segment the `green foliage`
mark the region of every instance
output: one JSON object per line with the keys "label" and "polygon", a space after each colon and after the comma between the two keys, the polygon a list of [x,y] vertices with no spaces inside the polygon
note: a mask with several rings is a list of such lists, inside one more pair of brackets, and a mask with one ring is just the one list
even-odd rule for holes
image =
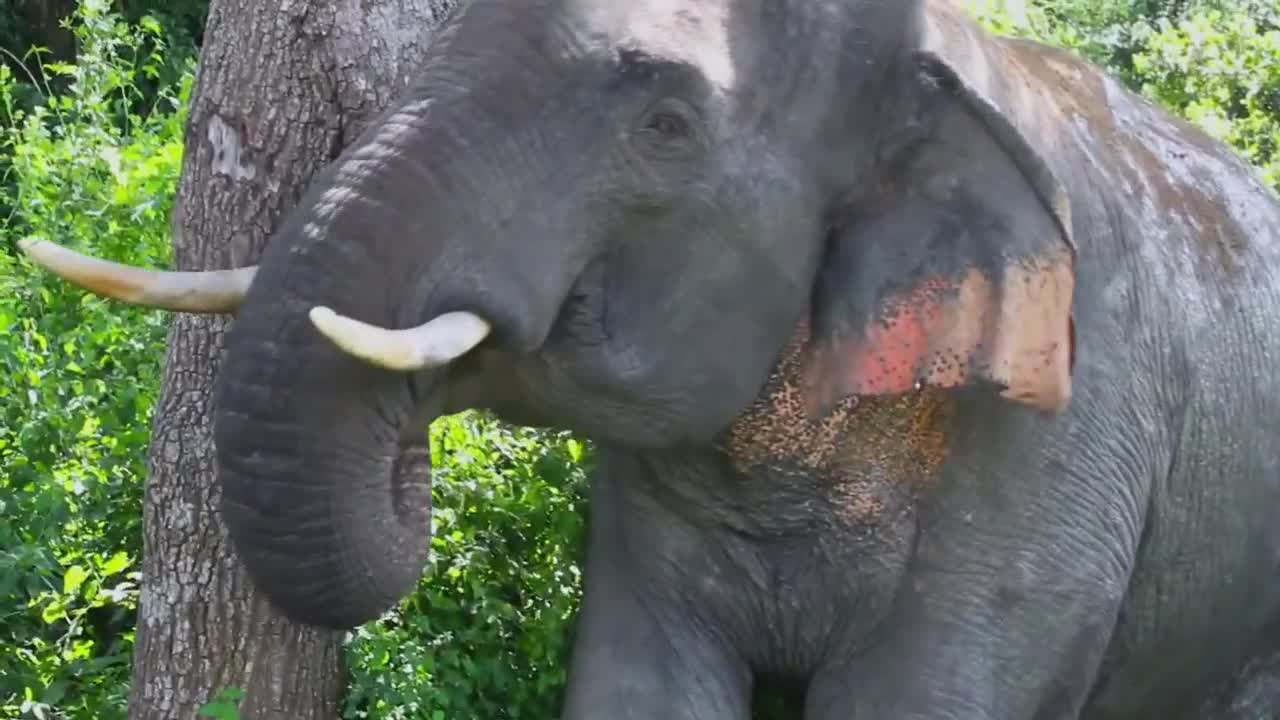
{"label": "green foliage", "polygon": [[1256,166],[1268,183],[1280,190],[1280,7],[1271,0],[969,0],[970,9],[989,27],[998,33],[1031,38],[1073,49],[1102,64],[1133,88],[1230,144]]}
{"label": "green foliage", "polygon": [[[166,46],[178,50],[171,59],[178,70],[195,51],[201,41],[209,4],[207,0],[117,0],[113,5],[127,23],[135,25],[147,19],[159,22],[166,30]],[[51,34],[66,32],[67,17],[58,27],[41,28],[34,26],[23,11],[25,5],[60,6],[66,0],[0,0],[0,47],[17,58],[24,58],[32,48],[48,48],[57,44]],[[58,57],[58,61],[72,61],[72,57]]]}
{"label": "green foliage", "polygon": [[168,46],[179,49],[178,55],[184,62],[202,42],[209,6],[208,0],[137,0],[122,4],[124,20],[132,24],[144,22],[146,18],[153,18],[164,28]]}
{"label": "green foliage", "polygon": [[[0,66],[1,152],[11,163],[0,190],[0,206],[15,208],[0,227],[0,374],[0,516],[17,520],[0,529],[0,643],[18,653],[0,656],[0,715],[123,718],[137,597],[142,477],[167,323],[164,315],[91,298],[20,260],[13,244],[21,237],[45,237],[103,257],[146,266],[167,266],[170,256],[167,219],[177,180],[190,68],[180,84],[162,86],[149,113],[133,111],[145,98],[138,81],[159,76],[160,26],[150,22],[131,25],[104,11],[105,0],[87,0],[78,18],[79,58],[75,65],[50,64],[47,71],[66,80],[64,93],[44,93],[34,107],[17,99],[20,77]],[[345,710],[348,717],[413,717],[450,709],[447,716],[553,717],[565,673],[563,661],[578,600],[585,449],[580,442],[561,434],[509,430],[482,415],[466,414],[437,423],[432,432],[437,452],[435,557],[420,590],[394,614],[358,632],[349,645],[352,683]],[[234,718],[241,694],[222,693],[202,708],[205,717]]]}
{"label": "green foliage", "polygon": [[344,711],[347,718],[498,718],[540,720],[557,716],[572,624],[580,598],[586,475],[589,459],[584,444],[569,434],[511,429],[482,414],[468,413],[439,420],[432,428],[434,521],[433,559],[416,593],[386,618],[357,630],[348,651],[352,677]]}
{"label": "green foliage", "polygon": [[26,111],[16,102],[17,80],[8,67],[0,66],[0,151],[9,161],[0,191],[0,205],[14,209],[0,221],[0,476],[0,592],[0,713],[103,719],[122,717],[137,598],[142,476],[165,330],[164,317],[89,298],[17,258],[13,242],[26,235],[45,237],[104,256],[147,265],[168,263],[167,215],[180,163],[186,83],[167,88],[158,98],[155,111],[142,116],[124,110],[137,97],[133,78],[160,57],[135,57],[135,50],[156,37],[153,25],[127,25],[106,13],[106,0],[86,0],[78,16],[79,63],[48,68],[66,80],[67,90]]}
{"label": "green foliage", "polygon": [[1135,71],[1146,93],[1230,144],[1260,168],[1265,180],[1280,189],[1280,7],[1273,6],[1265,11],[1248,12],[1213,9],[1196,10],[1180,20],[1161,20],[1154,29],[1145,48],[1134,56]]}
{"label": "green foliage", "polygon": [[197,714],[202,718],[211,718],[215,720],[240,720],[239,703],[247,695],[242,688],[225,688],[212,696],[209,701],[200,708]]}

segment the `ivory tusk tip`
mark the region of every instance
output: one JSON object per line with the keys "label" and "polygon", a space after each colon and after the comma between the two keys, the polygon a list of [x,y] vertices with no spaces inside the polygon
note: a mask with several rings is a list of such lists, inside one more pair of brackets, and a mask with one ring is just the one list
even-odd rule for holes
{"label": "ivory tusk tip", "polygon": [[372,326],[341,315],[326,306],[315,306],[307,314],[316,329],[344,352],[376,366],[395,371],[406,371],[418,369],[421,365],[398,343],[385,341],[385,337],[375,331],[371,333]]}
{"label": "ivory tusk tip", "polygon": [[58,276],[75,281],[68,273],[76,271],[71,269],[83,264],[82,257],[77,252],[57,243],[40,238],[26,237],[17,241],[18,248],[33,262]]}
{"label": "ivory tusk tip", "polygon": [[114,299],[138,306],[184,312],[207,313],[235,313],[256,274],[256,266],[225,270],[181,272],[146,270],[87,255],[54,242],[35,237],[25,237],[15,244],[33,263],[75,285],[101,297]]}
{"label": "ivory tusk tip", "polygon": [[33,260],[39,262],[41,261],[41,255],[46,254],[46,247],[58,248],[55,244],[43,239],[27,237],[17,241],[17,247],[26,255]]}
{"label": "ivory tusk tip", "polygon": [[325,306],[315,306],[309,311],[308,315],[313,324],[323,332],[328,328],[333,326],[333,320],[338,317],[334,311]]}
{"label": "ivory tusk tip", "polygon": [[389,330],[341,315],[324,306],[315,306],[308,311],[309,318],[317,331],[346,353],[376,366],[395,371],[413,371],[442,366],[455,360],[470,351],[490,333],[490,323],[471,312],[445,313],[418,327],[400,330]]}

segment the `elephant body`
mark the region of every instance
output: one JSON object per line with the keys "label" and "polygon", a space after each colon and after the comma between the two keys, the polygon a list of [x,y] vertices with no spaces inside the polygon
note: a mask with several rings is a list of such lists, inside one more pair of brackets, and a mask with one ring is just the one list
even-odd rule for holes
{"label": "elephant body", "polygon": [[1027,41],[992,37],[938,3],[932,9],[949,57],[964,57],[990,85],[981,88],[1062,180],[1076,233],[1074,393],[1068,409],[1048,419],[979,391],[923,391],[886,398],[855,398],[815,420],[799,407],[805,390],[796,361],[807,350],[808,329],[800,327],[756,401],[703,453],[640,452],[605,444],[594,488],[588,586],[566,717],[746,718],[751,677],[770,677],[807,683],[806,718],[1246,718],[1280,716],[1272,663],[1280,647],[1280,525],[1273,520],[1280,494],[1280,213],[1274,196],[1237,155],[1129,91],[1108,74],[1067,53]]}
{"label": "elephant body", "polygon": [[1068,53],[1023,40],[992,38],[968,22],[935,9],[955,53],[967,53],[994,85],[985,89],[1062,180],[1077,231],[1073,401],[1062,414],[1046,418],[981,391],[930,391],[852,401],[815,421],[803,412],[797,358],[806,351],[807,328],[800,328],[754,404],[704,453],[642,453],[607,444],[593,490],[591,559],[567,717],[680,717],[746,718],[751,677],[795,679],[807,685],[806,718],[1078,718],[1100,720],[1279,717],[1280,524],[1273,519],[1280,495],[1280,212],[1274,196],[1235,154],[1131,92],[1108,74]]}
{"label": "elephant body", "polygon": [[418,581],[430,538],[430,467],[422,426],[443,413],[484,407],[513,422],[572,428],[597,443],[585,588],[563,716],[568,719],[747,720],[755,684],[777,681],[804,689],[806,720],[917,718],[999,720],[1280,717],[1280,522],[1280,202],[1237,155],[1065,51],[987,34],[950,2],[850,0],[472,0],[447,23],[417,84],[317,181],[269,245],[227,338],[215,425],[224,521],[255,584],[296,620],[351,628],[390,608]]}

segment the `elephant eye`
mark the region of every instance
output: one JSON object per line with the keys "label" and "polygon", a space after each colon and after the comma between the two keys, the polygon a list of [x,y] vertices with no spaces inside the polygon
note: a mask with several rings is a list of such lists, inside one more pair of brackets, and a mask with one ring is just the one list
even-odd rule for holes
{"label": "elephant eye", "polygon": [[687,102],[673,97],[666,97],[653,104],[639,120],[637,138],[646,153],[656,156],[680,156],[689,154],[702,145],[704,135],[699,112]]}
{"label": "elephant eye", "polygon": [[652,114],[648,119],[645,125],[645,129],[667,137],[685,137],[690,135],[690,125],[687,119],[678,113],[666,111],[660,111]]}

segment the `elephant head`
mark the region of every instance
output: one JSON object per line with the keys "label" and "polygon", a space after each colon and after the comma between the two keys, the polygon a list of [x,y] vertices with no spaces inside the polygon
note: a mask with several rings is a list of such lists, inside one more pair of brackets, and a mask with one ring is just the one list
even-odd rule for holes
{"label": "elephant head", "polygon": [[1070,397],[1074,253],[1062,188],[1033,146],[1032,129],[999,102],[1000,80],[973,27],[947,7],[922,2],[714,0],[471,0],[451,21],[414,86],[318,178],[275,235],[256,269],[210,273],[159,273],[114,265],[41,242],[24,246],[35,260],[91,290],[128,301],[185,311],[239,313],[226,342],[214,428],[225,524],[256,585],[293,618],[325,626],[350,627],[373,618],[410,590],[422,572],[430,532],[429,466],[423,427],[442,413],[485,407],[518,422],[564,426],[606,443],[649,452],[712,446],[758,394],[798,329],[805,331],[803,404],[814,419],[848,396],[906,393],[923,386],[986,386],[1017,403],[1054,412]]}

